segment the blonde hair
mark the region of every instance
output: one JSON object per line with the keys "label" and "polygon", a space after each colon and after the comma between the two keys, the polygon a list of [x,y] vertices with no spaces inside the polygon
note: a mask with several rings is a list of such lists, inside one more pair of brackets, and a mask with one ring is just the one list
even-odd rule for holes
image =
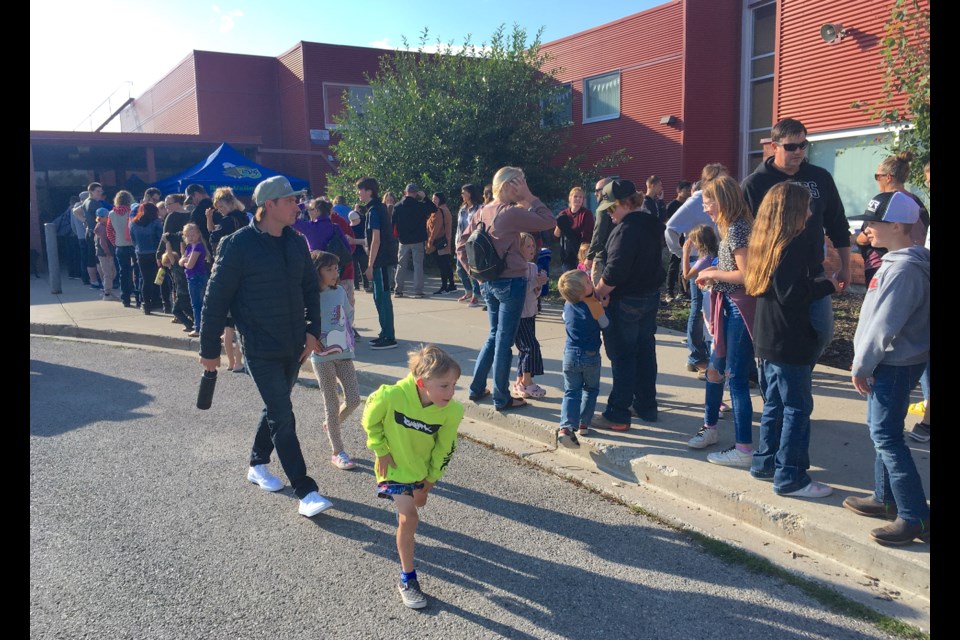
{"label": "blonde hair", "polygon": [[572,198],[575,194],[579,193],[585,197],[585,191],[582,187],[578,186],[574,186],[568,193],[568,203]]}
{"label": "blonde hair", "polygon": [[498,170],[494,176],[492,183],[492,190],[494,199],[499,199],[499,194],[504,184],[509,182],[514,179],[519,177],[521,178],[525,177],[522,169],[516,167],[506,166]]}
{"label": "blonde hair", "polygon": [[446,352],[435,345],[427,344],[408,352],[408,365],[410,371],[416,379],[434,379],[445,375],[454,370],[459,379],[461,372],[460,364]]}
{"label": "blonde hair", "polygon": [[754,296],[762,295],[769,287],[772,275],[779,264],[784,250],[789,243],[801,234],[805,226],[810,199],[810,192],[804,187],[792,182],[782,182],[772,186],[763,199],[754,224],[747,256],[747,268],[744,275],[744,285],[747,294]]}
{"label": "blonde hair", "polygon": [[[195,230],[199,234],[201,233],[198,224],[191,222],[187,222],[184,226],[182,230],[183,235],[185,240],[188,230]],[[202,234],[201,237],[202,240]]]}
{"label": "blonde hair", "polygon": [[564,272],[560,277],[558,281],[558,289],[562,297],[568,302],[572,304],[576,304],[584,299],[589,281],[589,276],[585,272],[577,269]]}
{"label": "blonde hair", "polygon": [[519,232],[519,248],[521,249],[528,240],[533,243],[534,248],[536,253],[536,241],[533,235],[527,232]]}
{"label": "blonde hair", "polygon": [[586,242],[580,244],[578,251],[578,262],[581,263],[585,262],[589,250],[590,244]]}
{"label": "blonde hair", "polygon": [[223,202],[232,209],[242,209],[243,208],[234,193],[230,187],[220,187],[215,190],[212,199],[214,206],[215,206],[221,202]]}
{"label": "blonde hair", "polygon": [[700,189],[702,190],[706,188],[706,186],[719,177],[729,175],[726,167],[720,163],[709,163],[703,167],[700,180]]}
{"label": "blonde hair", "polygon": [[879,168],[894,178],[896,182],[901,184],[906,182],[909,177],[910,163],[914,158],[913,152],[905,150],[896,155],[887,157],[880,163]]}
{"label": "blonde hair", "polygon": [[749,222],[753,223],[753,217],[747,204],[740,186],[734,179],[727,175],[719,175],[703,188],[703,198],[716,202],[718,212],[716,223],[722,239],[726,236],[726,230],[740,219],[745,219]]}
{"label": "blonde hair", "polygon": [[688,235],[691,242],[698,250],[700,257],[708,256],[717,256],[719,248],[719,240],[712,226],[704,224],[701,224],[691,230]]}

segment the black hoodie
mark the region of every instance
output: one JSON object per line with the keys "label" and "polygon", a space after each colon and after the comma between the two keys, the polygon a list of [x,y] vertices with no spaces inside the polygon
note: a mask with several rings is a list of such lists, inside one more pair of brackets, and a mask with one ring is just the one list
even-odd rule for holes
{"label": "black hoodie", "polygon": [[661,243],[665,227],[656,217],[643,210],[636,210],[626,215],[620,222],[613,227],[606,245],[606,262],[602,277],[606,284],[616,287],[610,297],[645,295],[656,292],[665,279],[665,272],[661,258]]}
{"label": "black hoodie", "polygon": [[850,237],[849,224],[845,216],[844,208],[834,181],[829,171],[803,160],[797,173],[791,176],[784,173],[773,165],[773,157],[769,157],[751,174],[741,184],[748,205],[755,216],[764,197],[771,187],[781,182],[790,181],[806,187],[811,193],[811,210],[813,214],[806,224],[804,234],[811,244],[812,249],[810,268],[811,276],[815,277],[823,272],[824,250],[824,235],[829,237],[835,248],[850,248]]}

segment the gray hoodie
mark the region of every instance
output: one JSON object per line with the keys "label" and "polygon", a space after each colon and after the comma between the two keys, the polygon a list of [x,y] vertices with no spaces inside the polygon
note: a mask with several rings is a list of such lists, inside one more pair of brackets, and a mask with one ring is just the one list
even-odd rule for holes
{"label": "gray hoodie", "polygon": [[854,357],[851,374],[856,377],[871,377],[877,365],[906,366],[925,362],[929,359],[930,341],[929,322],[930,298],[930,252],[923,247],[914,246],[884,254],[880,268],[868,285],[862,306],[854,339]]}

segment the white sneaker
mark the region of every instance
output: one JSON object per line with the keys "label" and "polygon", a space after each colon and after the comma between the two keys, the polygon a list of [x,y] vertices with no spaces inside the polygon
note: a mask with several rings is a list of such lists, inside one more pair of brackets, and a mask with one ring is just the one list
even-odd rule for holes
{"label": "white sneaker", "polygon": [[321,495],[316,491],[312,491],[299,501],[299,506],[298,510],[299,514],[308,517],[312,517],[317,515],[331,507],[332,503]]}
{"label": "white sneaker", "polygon": [[712,463],[724,466],[728,466],[746,468],[750,468],[752,461],[752,453],[744,453],[733,446],[723,451],[712,453],[707,456],[707,460]]}
{"label": "white sneaker", "polygon": [[700,449],[717,443],[719,439],[718,430],[715,428],[709,428],[704,425],[700,429],[695,436],[688,441],[688,446],[692,448]]}
{"label": "white sneaker", "polygon": [[278,491],[284,488],[284,482],[269,471],[266,465],[262,464],[260,465],[250,466],[248,471],[247,478],[249,481],[260,486],[264,490],[273,492]]}
{"label": "white sneaker", "polygon": [[798,490],[792,492],[779,494],[779,495],[791,497],[816,498],[821,498],[826,497],[832,494],[832,487],[819,482],[811,481],[808,485]]}

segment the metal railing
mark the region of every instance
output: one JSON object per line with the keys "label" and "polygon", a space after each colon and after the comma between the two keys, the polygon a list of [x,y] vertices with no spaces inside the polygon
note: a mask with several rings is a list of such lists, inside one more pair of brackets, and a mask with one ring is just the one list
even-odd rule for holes
{"label": "metal railing", "polygon": [[83,130],[92,132],[101,129],[115,113],[118,108],[132,98],[132,93],[133,81],[125,81],[105,99],[85,118],[72,130],[79,131]]}

